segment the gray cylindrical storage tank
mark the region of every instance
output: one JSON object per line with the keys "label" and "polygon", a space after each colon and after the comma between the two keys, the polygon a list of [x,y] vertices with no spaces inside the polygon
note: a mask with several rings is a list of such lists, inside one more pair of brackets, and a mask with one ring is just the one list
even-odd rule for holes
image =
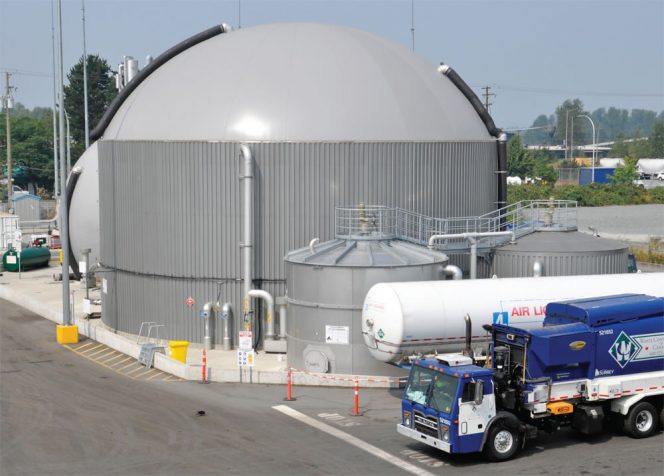
{"label": "gray cylindrical storage tank", "polygon": [[[279,24],[245,28],[212,37],[175,55],[144,79],[117,109],[98,142],[101,273],[113,274],[102,302],[104,323],[121,331],[137,333],[142,321],[159,321],[164,338],[202,342],[203,325],[197,316],[202,304],[217,297],[233,304],[235,331],[242,326],[243,278],[242,252],[243,200],[239,153],[241,144],[247,144],[253,154],[254,258],[252,286],[270,292],[275,298],[286,295],[284,254],[307,244],[312,236],[324,241],[334,238],[333,214],[335,206],[352,203],[378,203],[436,217],[478,216],[496,209],[502,176],[498,159],[498,142],[461,90],[437,68],[405,47],[363,31],[338,26],[309,24]],[[217,326],[216,342],[220,341],[221,326]],[[187,307],[188,296],[196,303]]]}
{"label": "gray cylindrical storage tank", "polygon": [[363,340],[361,319],[363,302],[367,292],[375,284],[380,282],[436,280],[443,277],[443,268],[447,261],[447,255],[423,247],[396,240],[346,240],[336,239],[317,246],[314,252],[307,247],[290,252],[285,259],[288,290],[287,300],[288,308],[287,334],[289,366],[306,371],[362,375],[405,375],[403,370],[376,360],[370,355]]}
{"label": "gray cylindrical storage tank", "polygon": [[502,278],[515,277],[528,277],[534,275],[534,268],[538,262],[543,276],[585,275],[626,273],[628,269],[628,246],[622,243],[578,232],[536,232],[518,239],[515,244],[509,244],[496,249],[493,261],[493,273]]}

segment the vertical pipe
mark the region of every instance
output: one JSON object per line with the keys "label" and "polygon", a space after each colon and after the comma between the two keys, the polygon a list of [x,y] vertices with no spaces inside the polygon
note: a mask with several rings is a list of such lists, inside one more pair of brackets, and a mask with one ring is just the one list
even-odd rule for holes
{"label": "vertical pipe", "polygon": [[[252,288],[253,272],[253,222],[254,218],[253,201],[253,158],[251,150],[246,144],[241,144],[240,149],[243,160],[243,171],[242,175],[243,183],[243,197],[244,201],[243,220],[243,240],[242,244],[243,268],[243,295],[245,299],[244,308],[245,326],[251,312],[251,304],[249,298],[249,292]],[[253,329],[250,321],[248,330]]]}
{"label": "vertical pipe", "polygon": [[471,245],[470,250],[471,248],[470,265],[470,279],[477,279],[477,241],[474,237],[469,237],[468,239]]}
{"label": "vertical pipe", "polygon": [[231,330],[231,323],[233,316],[232,308],[230,303],[224,303],[222,310],[222,317],[224,321],[223,332],[223,349],[229,351],[231,350],[232,343]]}
{"label": "vertical pipe", "polygon": [[280,340],[285,340],[286,336],[287,328],[286,330],[287,322],[287,303],[285,298],[278,298],[277,303],[279,307],[279,336]]}
{"label": "vertical pipe", "polygon": [[[68,208],[67,200],[61,199],[60,204],[61,228],[61,245],[63,250],[62,273],[63,295],[63,325],[70,325],[71,321],[69,301],[69,253],[65,251],[70,249],[69,241]],[[58,14],[59,60],[59,94],[61,102],[59,110],[60,142],[60,158],[65,157],[65,151],[64,108],[62,103],[64,94],[63,87],[64,82],[63,63],[62,7],[62,0],[58,0]],[[66,178],[64,166],[60,165],[60,180],[61,190],[65,189]]]}

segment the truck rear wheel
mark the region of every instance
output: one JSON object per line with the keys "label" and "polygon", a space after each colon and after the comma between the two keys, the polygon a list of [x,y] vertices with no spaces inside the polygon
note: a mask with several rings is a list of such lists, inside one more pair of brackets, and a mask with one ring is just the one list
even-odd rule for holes
{"label": "truck rear wheel", "polygon": [[520,442],[520,435],[518,431],[510,428],[504,424],[499,422],[492,426],[489,432],[485,448],[485,452],[488,458],[494,461],[505,461],[510,459],[515,455],[518,450]]}
{"label": "truck rear wheel", "polygon": [[639,402],[632,407],[624,421],[624,429],[626,433],[635,438],[644,438],[650,436],[656,431],[657,427],[658,414],[654,406],[647,402]]}

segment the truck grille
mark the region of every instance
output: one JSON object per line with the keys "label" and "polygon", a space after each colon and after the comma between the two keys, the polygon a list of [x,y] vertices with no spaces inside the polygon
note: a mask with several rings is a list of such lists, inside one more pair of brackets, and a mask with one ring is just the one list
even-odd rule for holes
{"label": "truck grille", "polygon": [[438,418],[428,417],[419,412],[415,412],[414,417],[414,426],[416,430],[427,435],[432,437],[439,438],[437,419]]}

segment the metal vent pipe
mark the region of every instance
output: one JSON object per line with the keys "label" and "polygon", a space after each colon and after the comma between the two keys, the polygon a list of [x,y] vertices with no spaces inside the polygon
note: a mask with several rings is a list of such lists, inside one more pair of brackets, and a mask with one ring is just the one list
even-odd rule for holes
{"label": "metal vent pipe", "polygon": [[242,173],[241,178],[243,182],[243,234],[241,246],[242,250],[243,274],[243,296],[245,296],[244,311],[246,320],[247,315],[251,313],[250,292],[253,286],[253,223],[254,217],[253,194],[253,158],[251,150],[247,144],[240,144],[240,152],[242,159]]}

